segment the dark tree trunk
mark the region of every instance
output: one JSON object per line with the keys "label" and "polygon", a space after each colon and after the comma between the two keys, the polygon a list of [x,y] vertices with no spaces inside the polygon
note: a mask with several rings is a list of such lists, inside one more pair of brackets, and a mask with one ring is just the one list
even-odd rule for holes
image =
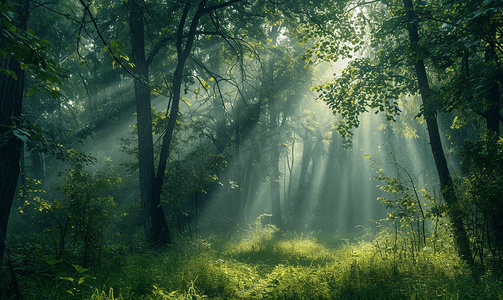
{"label": "dark tree trunk", "polygon": [[279,152],[279,146],[277,140],[279,127],[278,124],[278,118],[274,93],[272,88],[273,76],[272,77],[273,69],[273,63],[269,63],[271,69],[267,70],[269,74],[268,102],[270,118],[269,122],[270,128],[271,162],[272,170],[270,186],[271,198],[271,204],[272,222],[274,225],[281,226],[282,222],[280,199],[279,164],[280,153]]}
{"label": "dark tree trunk", "polygon": [[[425,116],[430,140],[430,144],[440,181],[441,193],[448,207],[448,213],[453,225],[453,233],[458,253],[461,258],[471,264],[473,263],[470,246],[466,230],[464,226],[464,220],[465,214],[459,206],[458,201],[442,147],[437,121],[435,109],[432,103],[431,91],[429,85],[424,63],[421,58],[414,63],[420,92],[424,106],[426,111]],[[413,49],[417,47],[419,39],[417,24],[414,22],[407,25],[410,42]],[[407,16],[409,20],[415,20],[415,15],[412,0],[403,0],[404,6],[407,11]]]}
{"label": "dark tree trunk", "polygon": [[[267,98],[267,102],[269,113],[269,127],[271,151],[271,159],[270,163],[272,168],[270,187],[272,223],[278,226],[282,226],[282,220],[280,199],[279,162],[280,156],[279,147],[277,139],[279,134],[279,116],[276,101],[276,97],[274,82],[274,73],[275,57],[272,55],[269,59],[265,72],[265,97]],[[274,45],[279,35],[279,26],[273,26],[269,35]]]}
{"label": "dark tree trunk", "polygon": [[137,115],[138,137],[139,165],[139,175],[142,209],[142,222],[147,240],[152,243],[169,243],[170,239],[167,225],[160,201],[160,191],[157,197],[154,193],[154,162],[151,111],[150,89],[147,85],[149,78],[148,65],[145,57],[144,30],[143,17],[141,12],[137,3],[131,2],[130,19],[130,30],[132,49],[132,58],[135,65],[134,73],[145,82],[136,79],[134,80]]}
{"label": "dark tree trunk", "polygon": [[36,148],[31,151],[30,155],[32,166],[33,177],[40,180],[45,181],[46,179],[45,164],[44,160],[45,160],[43,152],[40,149]]}
{"label": "dark tree trunk", "polygon": [[303,140],[303,151],[301,163],[301,168],[299,178],[299,184],[297,194],[301,194],[303,190],[307,189],[307,176],[309,164],[311,163],[312,157],[312,150],[313,150],[311,133],[309,129],[305,129],[305,134]]}
{"label": "dark tree trunk", "polygon": [[[487,99],[492,105],[483,113],[483,116],[486,120],[487,130],[495,135],[492,137],[492,143],[496,144],[500,135],[500,93],[497,70],[489,67],[487,71],[488,72],[489,88]],[[492,229],[493,239],[499,243],[501,243],[503,236],[503,217],[501,209],[490,209],[489,215],[492,220]],[[486,65],[490,65],[494,62],[495,64],[497,60],[494,43],[490,43],[486,46],[485,59]],[[501,206],[501,199],[493,196],[490,202],[495,204]],[[495,30],[493,27],[490,33],[489,40],[492,40],[495,35]],[[492,149],[497,149],[497,147],[492,147]],[[492,154],[496,156],[496,153]]]}
{"label": "dark tree trunk", "polygon": [[[233,215],[234,223],[241,222],[239,219],[242,205],[241,188],[242,182],[241,177],[242,177],[240,165],[241,165],[240,150],[241,136],[240,129],[240,125],[237,119],[235,123],[234,142],[235,146],[234,157],[232,158],[234,170],[234,180],[238,186],[232,191],[232,195]],[[239,113],[236,114],[239,116]]]}
{"label": "dark tree trunk", "polygon": [[329,145],[327,162],[324,171],[323,181],[319,200],[319,204],[316,210],[316,218],[314,221],[314,226],[316,229],[327,230],[333,230],[336,226],[336,220],[335,216],[336,212],[336,201],[338,200],[335,195],[338,193],[338,185],[341,180],[338,175],[340,169],[337,158],[341,156],[339,149],[341,146],[340,141],[335,139],[335,134],[332,134]]}
{"label": "dark tree trunk", "polygon": [[292,200],[292,194],[293,186],[292,188],[293,182],[293,169],[295,162],[295,150],[296,134],[294,133],[293,132],[292,137],[291,158],[289,159],[288,149],[285,153],[287,168],[289,176],[287,188],[287,190],[285,194],[285,206],[287,210],[291,210],[293,205]]}
{"label": "dark tree trunk", "polygon": [[[3,255],[5,248],[5,241],[8,223],[11,207],[16,190],[20,170],[20,166],[19,162],[23,145],[22,141],[10,133],[4,136],[5,133],[10,131],[12,126],[17,123],[15,118],[19,118],[21,114],[25,75],[21,69],[19,62],[14,59],[4,59],[2,62],[2,69],[14,71],[18,79],[16,80],[3,72],[0,72],[0,136],[6,138],[0,144],[0,267],[3,260]],[[18,14],[15,18],[19,21],[13,24],[25,31],[27,25],[29,1],[25,0],[11,1],[20,5],[12,7]],[[0,49],[4,49],[7,42],[2,34],[0,37]]]}
{"label": "dark tree trunk", "polygon": [[342,211],[343,215],[344,215],[342,227],[345,232],[354,232],[356,224],[354,208],[355,185],[354,184],[356,178],[355,173],[356,163],[354,155],[352,154],[353,148],[350,148],[343,150],[341,171],[345,174],[342,180],[342,187],[346,190],[343,194],[345,195],[345,199],[340,199],[341,201],[345,201],[344,209]]}
{"label": "dark tree trunk", "polygon": [[294,219],[294,224],[298,230],[304,228],[304,219],[304,213],[307,194],[309,189],[308,172],[309,165],[311,164],[312,158],[313,144],[312,139],[312,135],[310,130],[306,128],[305,133],[303,139],[303,150],[299,177],[299,181],[295,198],[293,206],[293,210],[292,214]]}
{"label": "dark tree trunk", "polygon": [[279,161],[280,156],[278,143],[277,142],[277,131],[278,131],[276,110],[274,101],[271,101],[270,98],[268,103],[270,112],[271,139],[271,155],[272,173],[270,186],[271,198],[271,203],[272,223],[278,226],[282,226],[282,219],[280,201]]}
{"label": "dark tree trunk", "polygon": [[[499,113],[500,109],[500,102],[499,83],[495,74],[493,79],[491,76],[493,72],[489,71],[490,88],[488,92],[488,99],[491,104],[491,106],[485,111],[483,115],[486,120],[488,130],[495,133],[499,136],[500,130],[500,117]],[[492,45],[488,45],[486,48],[485,57],[485,62],[490,63],[496,60],[496,53]]]}

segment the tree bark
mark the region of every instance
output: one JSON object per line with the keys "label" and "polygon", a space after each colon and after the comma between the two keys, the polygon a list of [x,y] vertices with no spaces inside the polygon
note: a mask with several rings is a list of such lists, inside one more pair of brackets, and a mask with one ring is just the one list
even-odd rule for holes
{"label": "tree bark", "polygon": [[[1,68],[13,71],[16,75],[18,79],[16,80],[10,75],[0,72],[0,136],[4,137],[0,142],[0,267],[3,260],[3,254],[6,246],[5,241],[8,222],[11,208],[19,176],[20,168],[19,162],[23,145],[22,141],[16,137],[11,131],[13,125],[19,125],[16,119],[20,117],[21,113],[25,77],[18,61],[12,58],[7,59],[3,59]],[[16,18],[18,22],[14,23],[18,28],[25,30],[29,13],[29,1],[25,0],[18,0],[13,2],[20,5],[13,7],[17,14]],[[0,35],[0,49],[4,49],[7,43],[3,35]]]}
{"label": "tree bark", "polygon": [[282,222],[280,199],[279,164],[280,153],[277,139],[279,127],[278,124],[278,116],[275,101],[275,97],[273,89],[273,70],[274,62],[269,62],[269,70],[265,70],[268,74],[267,93],[269,114],[270,120],[269,119],[271,146],[271,162],[272,170],[270,186],[272,222],[274,225],[281,226]]}
{"label": "tree bark", "polygon": [[144,83],[137,79],[134,80],[135,94],[137,113],[139,164],[139,175],[142,210],[142,222],[147,240],[152,243],[170,243],[169,233],[163,209],[160,203],[160,194],[156,197],[153,189],[155,180],[152,130],[151,107],[150,91],[147,85],[149,78],[148,65],[145,57],[144,30],[143,17],[138,4],[132,0],[130,12],[130,33],[132,49],[132,58],[135,66],[134,73],[144,81]]}
{"label": "tree bark", "polygon": [[[442,147],[437,121],[435,109],[432,103],[431,91],[429,85],[424,63],[421,58],[414,62],[419,89],[426,112],[425,117],[427,125],[431,148],[440,181],[441,193],[448,207],[448,213],[452,223],[455,242],[459,256],[470,264],[473,263],[469,242],[466,230],[464,226],[464,213],[460,207],[458,201]],[[413,6],[412,0],[403,0],[409,22],[407,27],[411,46],[414,51],[419,42],[419,36],[416,21],[412,22],[416,18]]]}
{"label": "tree bark", "polygon": [[[495,74],[491,79],[491,69],[489,69],[490,74],[488,80],[490,80],[490,87],[488,93],[488,100],[491,104],[489,108],[485,111],[483,115],[486,120],[487,127],[488,131],[495,132],[499,137],[500,129],[500,117],[499,113],[500,109],[500,102],[499,83]],[[496,60],[496,53],[492,44],[486,47],[485,58],[485,62],[490,63]]]}
{"label": "tree bark", "polygon": [[297,190],[294,200],[292,212],[292,216],[297,222],[298,229],[302,230],[304,228],[304,224],[300,224],[304,219],[304,213],[306,200],[308,189],[309,191],[308,171],[309,166],[313,160],[312,158],[313,148],[312,134],[310,129],[304,128],[305,133],[303,137],[303,148],[300,171]]}

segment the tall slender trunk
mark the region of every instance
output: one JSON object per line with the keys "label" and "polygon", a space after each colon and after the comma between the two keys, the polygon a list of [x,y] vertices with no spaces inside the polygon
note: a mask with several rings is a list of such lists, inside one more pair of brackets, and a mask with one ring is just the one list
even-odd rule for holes
{"label": "tall slender trunk", "polygon": [[[448,207],[448,213],[453,225],[453,232],[456,245],[459,256],[470,264],[473,263],[469,242],[466,230],[464,226],[464,220],[465,214],[459,206],[453,183],[449,172],[440,137],[435,109],[432,102],[431,91],[429,85],[424,63],[423,59],[419,59],[414,63],[420,92],[426,112],[425,117],[427,125],[431,148],[440,181],[441,193]],[[419,42],[419,36],[416,21],[408,24],[409,40],[414,51]],[[407,11],[407,16],[409,20],[415,20],[415,15],[412,0],[403,0],[404,7]]]}
{"label": "tall slender trunk", "polygon": [[336,212],[336,205],[338,189],[341,179],[337,176],[340,172],[339,162],[336,160],[341,156],[339,150],[341,146],[340,141],[335,139],[335,134],[332,134],[329,144],[327,161],[323,171],[323,179],[319,201],[319,204],[316,208],[316,218],[314,221],[314,226],[316,229],[329,230],[333,230],[336,225],[336,220],[335,216]]}
{"label": "tall slender trunk", "polygon": [[[243,203],[242,202],[241,192],[242,188],[242,183],[241,176],[242,178],[241,167],[240,147],[241,139],[240,123],[236,120],[235,124],[234,133],[234,142],[235,146],[234,157],[232,158],[234,170],[234,181],[236,182],[237,186],[232,192],[233,216],[235,222],[241,222],[239,218]],[[239,116],[239,112],[236,114]]]}
{"label": "tall slender trunk", "polygon": [[[500,137],[500,92],[498,78],[499,75],[497,71],[490,67],[488,67],[488,78],[490,87],[488,92],[487,99],[491,104],[489,108],[483,113],[483,117],[486,119],[487,129],[490,132],[494,134],[491,141],[495,145]],[[497,244],[502,242],[503,238],[503,215],[501,209],[490,209],[490,215],[492,226],[493,239]],[[486,47],[485,58],[486,65],[490,65],[495,62],[497,62],[497,57],[494,43],[490,42]],[[496,30],[494,24],[489,33],[489,40],[493,40],[496,35]],[[501,206],[501,199],[493,196],[489,201]],[[497,149],[497,147],[491,147],[491,149]],[[491,154],[496,155],[494,152]],[[488,150],[492,151],[496,150]]]}
{"label": "tall slender trunk", "polygon": [[[17,75],[17,80],[13,79],[10,75],[0,72],[0,136],[5,134],[6,143],[0,143],[0,267],[2,264],[4,251],[6,246],[5,241],[8,223],[11,207],[16,190],[20,169],[20,158],[23,145],[22,141],[9,132],[12,125],[17,123],[15,118],[19,118],[21,114],[22,103],[25,77],[18,61],[12,58],[1,60],[1,68],[12,71]],[[17,13],[15,26],[24,30],[26,29],[29,12],[29,0],[18,0],[16,1],[10,1],[20,5],[12,7]],[[4,49],[7,43],[3,35],[0,35],[0,49]]]}
{"label": "tall slender trunk", "polygon": [[[497,75],[495,73],[492,78],[488,78],[490,81],[490,87],[488,93],[488,99],[491,104],[489,108],[485,111],[483,115],[486,120],[487,125],[487,129],[495,133],[499,136],[500,130],[500,117],[499,113],[500,109],[500,98],[499,83],[497,79]],[[489,44],[486,48],[485,56],[485,60],[486,64],[493,62],[497,59],[495,51],[493,45]]]}
{"label": "tall slender trunk", "polygon": [[271,202],[272,223],[278,226],[282,225],[282,221],[280,199],[279,165],[279,159],[280,157],[278,141],[277,140],[279,127],[278,124],[278,116],[273,89],[273,69],[274,63],[269,61],[269,67],[267,71],[268,75],[268,86],[267,91],[269,115],[269,128],[271,136],[270,135],[271,143],[270,141],[271,149],[271,159],[272,173],[270,185]]}
{"label": "tall slender trunk", "polygon": [[[279,134],[279,115],[276,103],[276,95],[274,83],[274,73],[275,59],[274,55],[271,55],[268,60],[265,72],[265,96],[267,99],[267,104],[269,112],[269,127],[271,151],[271,159],[270,163],[272,168],[270,187],[271,205],[272,223],[278,226],[282,225],[281,207],[280,202],[279,160],[280,156],[279,147],[277,139]],[[273,26],[269,35],[273,45],[276,41],[279,35],[279,26]]]}
{"label": "tall slender trunk", "polygon": [[308,173],[308,168],[312,161],[312,153],[313,149],[312,134],[309,128],[305,128],[305,133],[303,139],[303,150],[300,169],[299,181],[296,194],[294,200],[292,212],[293,217],[297,222],[301,230],[304,226],[303,221],[306,199],[309,188]]}
{"label": "tall slender trunk", "polygon": [[138,4],[132,1],[130,13],[130,32],[132,48],[132,59],[136,66],[134,70],[135,74],[145,82],[135,79],[134,82],[137,113],[138,139],[139,163],[139,175],[142,209],[142,222],[147,240],[153,243],[164,243],[169,242],[169,234],[163,210],[160,204],[160,192],[158,197],[154,197],[154,163],[150,91],[147,85],[149,78],[148,65],[145,57],[144,30],[143,17]]}
{"label": "tall slender trunk", "polygon": [[272,173],[270,186],[271,198],[271,205],[272,221],[274,225],[280,226],[282,225],[282,221],[280,201],[279,161],[280,154],[277,140],[278,132],[277,114],[275,104],[273,96],[269,99],[268,103],[270,114],[270,118],[271,146],[271,157]]}
{"label": "tall slender trunk", "polygon": [[342,207],[346,207],[343,211],[345,218],[343,218],[342,229],[346,232],[354,232],[356,224],[354,207],[355,189],[355,185],[354,183],[356,178],[355,173],[356,164],[355,160],[355,156],[352,151],[355,148],[343,149],[343,154],[341,170],[345,173],[343,180],[344,184],[341,186],[346,190],[343,194],[346,196],[345,199],[340,199],[346,202]]}
{"label": "tall slender trunk", "polygon": [[293,168],[295,161],[295,146],[296,136],[294,132],[292,135],[291,160],[290,162],[288,152],[287,149],[285,155],[285,160],[287,165],[288,173],[289,175],[287,192],[285,194],[285,206],[287,209],[291,209],[292,203],[292,196],[291,198],[293,179]]}

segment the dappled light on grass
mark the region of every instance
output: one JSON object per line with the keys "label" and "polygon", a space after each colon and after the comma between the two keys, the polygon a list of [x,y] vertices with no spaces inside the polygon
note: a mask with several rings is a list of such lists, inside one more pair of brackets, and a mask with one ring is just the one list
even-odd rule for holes
{"label": "dappled light on grass", "polygon": [[286,258],[289,263],[292,263],[305,266],[316,265],[322,265],[334,263],[335,259],[335,253],[320,244],[312,237],[298,237],[290,239],[281,240],[276,243],[274,248],[282,257]]}
{"label": "dappled light on grass", "polygon": [[[367,234],[364,240],[342,238],[342,244],[334,248],[321,240],[314,238],[315,234],[299,235],[294,232],[282,232],[270,225],[257,224],[228,241],[221,240],[215,236],[174,247],[175,249],[159,252],[149,252],[128,257],[123,267],[122,277],[109,278],[107,286],[96,290],[90,299],[306,299],[500,299],[503,295],[503,284],[489,276],[471,277],[467,267],[454,253],[452,247],[444,247],[436,251],[426,248],[412,256],[407,249],[406,239],[394,240],[393,232],[385,228],[375,235]],[[108,296],[110,287],[114,289],[114,298]],[[448,238],[445,243],[453,243]]]}
{"label": "dappled light on grass", "polygon": [[[161,250],[151,250],[137,246],[138,252],[123,254],[121,259],[115,259],[116,263],[86,270],[84,284],[77,284],[82,275],[66,265],[55,263],[50,270],[32,275],[30,290],[35,293],[25,293],[25,299],[39,299],[44,295],[48,299],[65,299],[69,294],[64,290],[71,290],[75,299],[215,299],[503,299],[503,285],[499,279],[489,273],[472,274],[464,262],[456,256],[448,229],[439,233],[436,249],[426,247],[413,253],[407,236],[397,235],[393,228],[383,227],[376,234],[368,230],[362,238],[315,232],[306,235],[282,231],[271,225],[264,225],[258,220],[253,226],[236,234],[227,241],[215,235],[191,241],[180,240],[169,249]],[[69,276],[76,279],[70,283]]]}

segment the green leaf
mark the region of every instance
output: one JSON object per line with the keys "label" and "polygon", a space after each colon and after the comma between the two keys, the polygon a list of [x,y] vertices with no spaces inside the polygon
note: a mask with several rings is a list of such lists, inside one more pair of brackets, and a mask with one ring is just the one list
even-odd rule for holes
{"label": "green leaf", "polygon": [[18,80],[18,78],[14,71],[5,69],[4,72],[9,75],[15,80]]}
{"label": "green leaf", "polygon": [[54,91],[50,91],[50,95],[55,99],[56,99],[60,97],[60,94],[58,92]]}
{"label": "green leaf", "polygon": [[59,279],[66,280],[72,282],[74,281],[74,278],[70,277],[59,277]]}
{"label": "green leaf", "polygon": [[72,266],[76,269],[78,273],[83,273],[89,270],[90,269],[87,269],[75,264],[72,264]]}
{"label": "green leaf", "polygon": [[54,258],[50,258],[46,259],[46,262],[50,265],[52,266],[60,262],[62,262],[62,260],[52,259]]}
{"label": "green leaf", "polygon": [[38,88],[36,87],[31,88],[26,94],[26,97],[29,97],[38,91]]}
{"label": "green leaf", "polygon": [[27,132],[26,134],[24,131],[18,129],[13,131],[13,134],[21,140],[23,141],[23,143],[27,142],[28,140]]}

